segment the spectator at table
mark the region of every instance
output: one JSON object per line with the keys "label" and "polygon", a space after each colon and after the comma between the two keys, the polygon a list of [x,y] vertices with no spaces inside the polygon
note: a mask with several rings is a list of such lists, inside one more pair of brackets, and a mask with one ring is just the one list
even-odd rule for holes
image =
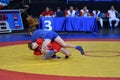
{"label": "spectator at table", "polygon": [[81,16],[85,17],[90,16],[89,9],[88,11],[87,6],[84,6],[83,9],[80,10],[80,16]]}
{"label": "spectator at table", "polygon": [[39,15],[42,17],[54,17],[54,12],[52,10],[51,11],[49,7],[47,7],[46,6],[45,11],[44,11]]}
{"label": "spectator at table", "polygon": [[64,13],[65,16],[68,16],[68,12],[67,14],[68,8],[65,8]]}
{"label": "spectator at table", "polygon": [[65,16],[71,17],[75,17],[75,11],[73,7],[74,6],[70,6],[68,12],[67,10],[67,15]]}
{"label": "spectator at table", "polygon": [[109,24],[111,29],[112,27],[112,21],[115,21],[114,28],[116,28],[118,26],[119,20],[116,16],[117,12],[118,13],[117,9],[116,11],[113,5],[112,5],[110,9],[111,10],[108,10],[107,14],[106,14],[109,19]]}
{"label": "spectator at table", "polygon": [[55,12],[55,17],[63,17],[64,15],[64,13],[59,6],[58,8],[57,6],[57,10]]}
{"label": "spectator at table", "polygon": [[100,17],[101,11],[97,9],[98,10],[93,10],[92,12],[92,16],[97,18],[97,19],[100,23],[102,29],[103,27],[103,19]]}
{"label": "spectator at table", "polygon": [[76,6],[75,8],[75,15],[76,17],[80,16],[79,10]]}

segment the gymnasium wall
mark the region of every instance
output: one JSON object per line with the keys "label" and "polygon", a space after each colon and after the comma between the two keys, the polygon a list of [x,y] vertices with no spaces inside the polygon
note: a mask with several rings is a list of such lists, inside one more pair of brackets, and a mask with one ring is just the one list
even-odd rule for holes
{"label": "gymnasium wall", "polygon": [[79,8],[80,9],[85,5],[87,5],[89,10],[91,11],[97,8],[98,9],[102,11],[103,12],[107,12],[107,10],[110,9],[111,4],[112,5],[114,5],[116,9],[120,12],[120,2],[83,2],[75,3],[77,2],[74,3],[66,4],[66,1],[64,0],[33,0],[31,5],[30,12],[32,15],[36,17],[39,16],[40,13],[44,10],[46,6],[48,6],[52,8],[53,10],[57,9],[55,8],[59,6],[64,10],[66,8],[67,8],[71,5],[72,5]]}

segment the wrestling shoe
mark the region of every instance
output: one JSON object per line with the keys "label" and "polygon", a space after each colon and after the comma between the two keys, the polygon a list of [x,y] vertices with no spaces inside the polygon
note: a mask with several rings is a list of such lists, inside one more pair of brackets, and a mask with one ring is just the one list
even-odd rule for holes
{"label": "wrestling shoe", "polygon": [[70,56],[65,56],[65,59],[68,59],[69,57]]}
{"label": "wrestling shoe", "polygon": [[52,55],[54,56],[52,56],[50,57],[56,59],[60,59],[62,58],[56,55]]}
{"label": "wrestling shoe", "polygon": [[54,50],[50,50],[45,56],[45,59],[49,58],[54,55],[55,51]]}
{"label": "wrestling shoe", "polygon": [[84,49],[80,46],[76,46],[75,50],[76,49],[79,50],[81,54],[82,55],[86,54],[84,53]]}

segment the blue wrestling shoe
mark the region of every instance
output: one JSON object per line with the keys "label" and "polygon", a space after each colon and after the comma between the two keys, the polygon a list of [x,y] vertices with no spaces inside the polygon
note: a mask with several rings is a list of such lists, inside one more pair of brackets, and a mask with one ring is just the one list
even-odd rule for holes
{"label": "blue wrestling shoe", "polygon": [[49,58],[54,55],[55,51],[54,50],[50,50],[45,56],[45,59]]}
{"label": "blue wrestling shoe", "polygon": [[83,54],[84,56],[84,49],[80,46],[76,46],[75,50],[76,49],[79,50],[82,56]]}

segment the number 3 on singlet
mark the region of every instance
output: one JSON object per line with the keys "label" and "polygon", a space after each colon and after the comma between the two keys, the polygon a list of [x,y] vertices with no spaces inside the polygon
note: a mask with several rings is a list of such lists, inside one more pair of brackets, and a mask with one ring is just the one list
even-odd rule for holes
{"label": "number 3 on singlet", "polygon": [[50,20],[45,20],[44,22],[45,26],[45,30],[50,30],[51,32],[52,28],[52,24]]}

